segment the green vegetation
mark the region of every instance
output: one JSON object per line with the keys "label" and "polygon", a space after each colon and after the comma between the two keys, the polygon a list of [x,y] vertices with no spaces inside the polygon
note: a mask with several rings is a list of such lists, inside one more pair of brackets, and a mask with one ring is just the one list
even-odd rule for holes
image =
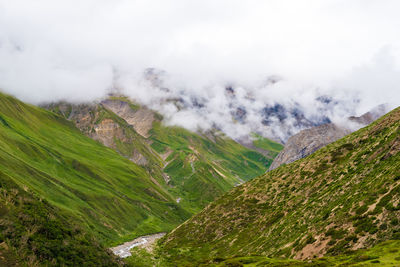
{"label": "green vegetation", "polygon": [[152,147],[161,154],[170,151],[163,171],[169,176],[171,180],[169,184],[173,187],[168,190],[177,197],[182,199],[180,204],[189,210],[194,213],[198,211],[223,193],[228,191],[234,186],[264,173],[271,163],[271,161],[260,154],[244,147],[219,133],[210,133],[211,138],[207,138],[178,127],[165,127],[159,121],[155,121],[151,133]]}
{"label": "green vegetation", "polygon": [[[217,132],[198,135],[177,127],[163,126],[157,113],[148,137],[141,136],[125,120],[100,105],[81,106],[82,115],[75,122],[79,129],[59,115],[21,102],[9,96],[0,95],[0,265],[62,265],[116,266],[122,264],[104,248],[141,235],[170,230],[212,201],[205,209],[165,236],[152,253],[136,247],[125,261],[128,266],[326,266],[344,265],[365,266],[391,266],[400,264],[400,109],[395,110],[373,124],[318,151],[307,158],[279,168],[239,186],[242,182],[264,173],[272,160],[257,152],[246,148]],[[281,146],[257,136],[253,146],[278,153]],[[96,131],[101,124],[113,133],[104,137],[111,149],[94,140]],[[65,108],[53,107],[58,114],[68,118],[77,111],[70,105]],[[127,102],[134,113],[142,108],[122,96],[111,100]],[[135,164],[132,159],[138,155],[142,162]],[[361,247],[371,248],[366,250],[354,250]],[[233,190],[219,197],[235,186]]]}
{"label": "green vegetation", "polygon": [[182,266],[206,262],[214,258],[235,258],[256,255],[275,258],[280,257],[288,258],[311,259],[320,255],[342,255],[354,249],[373,246],[385,240],[400,239],[400,179],[400,107],[374,123],[320,150],[306,158],[278,168],[235,188],[215,201],[162,239],[158,252],[161,257],[172,265],[178,261]]}
{"label": "green vegetation", "polygon": [[254,147],[262,149],[271,152],[271,155],[274,159],[284,147],[283,145],[273,141],[267,138],[265,138],[257,134],[253,134],[252,137],[253,139],[254,137],[253,143]]}
{"label": "green vegetation", "polygon": [[275,267],[282,266],[299,266],[319,267],[338,266],[396,266],[400,265],[400,241],[387,241],[375,246],[370,249],[353,251],[349,252],[344,255],[324,257],[307,261],[299,261],[287,259],[270,258],[259,256],[240,257],[228,259],[217,258],[205,263],[205,266],[214,266],[225,267],[229,266],[248,267],[275,266]]}
{"label": "green vegetation", "polygon": [[[53,110],[58,114],[25,104],[10,96],[0,94],[0,182],[1,186],[0,261],[12,264],[79,265],[85,261],[90,265],[107,265],[118,264],[102,246],[111,246],[149,233],[169,231],[214,199],[240,182],[239,176],[249,179],[264,172],[267,168],[268,162],[262,155],[250,150],[223,136],[215,136],[213,141],[179,128],[162,126],[158,119],[154,122],[154,126],[148,139],[141,136],[123,119],[100,105],[80,105],[84,112],[75,123],[79,128],[63,118],[76,115],[76,110],[70,104],[64,108],[54,105]],[[79,130],[92,138],[101,122],[119,126],[112,136],[102,136],[112,141],[112,150],[84,135]],[[143,157],[145,163],[139,165],[129,160],[137,154]],[[141,107],[129,102],[129,108],[135,112]],[[169,152],[167,160],[163,157],[162,150]],[[182,198],[182,203],[177,203],[177,197]],[[126,98],[118,98],[113,101],[122,101]]]}
{"label": "green vegetation", "polygon": [[24,190],[13,182],[7,174],[0,171],[0,266],[36,266],[41,265],[45,266],[49,265],[54,266],[119,266],[120,264],[113,255],[95,240],[93,236],[85,232],[76,222],[72,222],[60,209],[51,206],[46,200],[42,200],[35,196],[27,189]]}
{"label": "green vegetation", "polygon": [[0,172],[10,178],[20,187],[31,191],[63,211],[67,216],[93,235],[103,244],[110,245],[141,235],[150,233],[170,230],[179,223],[188,218],[190,214],[180,207],[172,196],[152,181],[150,175],[143,169],[114,151],[83,135],[71,123],[51,112],[32,106],[24,104],[10,96],[0,95]]}
{"label": "green vegetation", "polygon": [[[391,240],[385,241],[369,249],[361,249],[353,251],[348,251],[343,254],[335,256],[327,256],[320,258],[316,258],[306,261],[283,258],[271,258],[264,256],[258,256],[254,255],[246,256],[240,256],[228,258],[218,257],[211,258],[195,262],[191,262],[183,259],[176,263],[179,266],[192,267],[196,266],[223,267],[260,267],[267,266],[282,267],[286,266],[301,267],[319,267],[342,266],[400,266],[400,240]],[[136,248],[132,250],[132,256],[123,261],[129,266],[151,267],[156,266],[170,266],[171,262],[166,261],[161,255],[153,254],[143,249]]]}
{"label": "green vegetation", "polygon": [[[134,103],[124,96],[114,96],[107,99],[105,105],[74,105],[63,103],[50,104],[47,108],[73,121],[83,133],[92,138],[101,141],[127,158],[142,158],[140,168],[145,172],[165,191],[174,199],[178,201],[179,206],[189,213],[194,214],[199,211],[216,198],[241,183],[264,173],[272,162],[273,157],[266,157],[256,151],[246,148],[219,132],[212,132],[202,135],[196,134],[179,127],[167,127],[161,123],[161,115],[145,109]],[[149,120],[154,119],[147,137],[143,137],[135,131],[135,127],[127,123],[122,117],[133,119],[136,113],[144,110],[154,115],[145,118]],[[110,120],[113,124],[111,132],[109,126],[107,133],[95,132],[106,125],[110,125]],[[122,113],[121,117],[111,111],[107,106],[111,106]],[[139,116],[138,121],[145,119]]]}

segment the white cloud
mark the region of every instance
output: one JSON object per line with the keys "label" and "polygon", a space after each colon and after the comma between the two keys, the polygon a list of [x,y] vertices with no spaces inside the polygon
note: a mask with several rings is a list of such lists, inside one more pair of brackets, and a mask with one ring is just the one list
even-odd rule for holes
{"label": "white cloud", "polygon": [[[351,113],[361,113],[383,102],[389,102],[393,107],[400,104],[399,75],[400,18],[397,13],[400,8],[400,2],[393,0],[382,1],[376,0],[275,0],[269,1],[207,0],[203,1],[181,0],[35,0],[0,0],[0,88],[26,101],[34,103],[64,99],[75,101],[84,101],[101,97],[112,86],[114,70],[118,72],[118,85],[133,97],[165,113],[168,122],[194,129],[200,126],[217,124],[232,136],[238,136],[254,130],[266,132],[275,130],[260,124],[259,110],[266,104],[278,102],[292,106],[299,105],[307,115],[312,116],[318,112],[315,96],[326,94],[331,95],[350,106],[340,105],[331,112],[330,117],[346,116]],[[189,98],[193,95],[206,100],[207,104],[203,109],[175,110],[162,99],[176,96]],[[160,91],[150,87],[141,81],[143,70],[150,67],[166,70],[164,81],[170,92]],[[235,85],[236,95],[234,106],[244,106],[247,112],[246,125],[231,122],[232,103],[225,97],[225,84]],[[283,80],[273,85],[265,86],[265,78],[272,75],[279,75]],[[360,99],[359,104],[352,101],[356,97]]]}

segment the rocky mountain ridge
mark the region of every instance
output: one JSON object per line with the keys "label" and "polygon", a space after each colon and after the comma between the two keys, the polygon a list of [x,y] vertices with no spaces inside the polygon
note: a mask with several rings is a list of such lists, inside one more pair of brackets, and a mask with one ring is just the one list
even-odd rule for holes
{"label": "rocky mountain ridge", "polygon": [[[166,127],[162,125],[162,116],[144,106],[140,106],[125,96],[117,95],[112,95],[100,102],[74,105],[69,103],[53,103],[44,106],[73,122],[86,135],[115,150],[123,156],[143,167],[157,185],[171,193],[180,204],[184,206],[191,212],[197,211],[216,197],[234,186],[263,173],[268,167],[276,153],[264,155],[258,152],[244,147],[220,133],[210,131],[201,135],[193,133],[178,127]],[[260,149],[265,152],[269,151]]]}
{"label": "rocky mountain ridge", "polygon": [[342,124],[328,123],[305,129],[290,137],[286,143],[284,148],[273,161],[269,169],[272,170],[283,164],[287,164],[310,155],[319,149],[337,140],[354,131],[354,128],[358,129],[371,123],[387,112],[387,107],[384,105],[380,105],[374,109],[358,117],[354,116],[349,117],[347,124]]}
{"label": "rocky mountain ridge", "polygon": [[280,167],[242,185],[237,187],[209,205],[201,212],[178,227],[164,238],[159,251],[167,261],[173,265],[176,259],[189,266],[199,262],[215,263],[214,259],[241,257],[253,255],[302,259],[311,259],[327,255],[336,255],[375,245],[386,240],[399,239],[400,199],[400,108],[397,108],[373,123],[319,150],[307,157]]}
{"label": "rocky mountain ridge", "polygon": [[[333,94],[329,95],[316,91],[307,97],[307,101],[300,95],[289,95],[279,99],[274,92],[280,91],[287,81],[282,77],[274,75],[267,76],[252,86],[228,81],[211,83],[198,90],[189,85],[181,84],[172,81],[170,75],[165,71],[153,68],[144,70],[140,85],[153,97],[144,99],[139,92],[131,92],[131,96],[135,99],[162,113],[172,123],[193,130],[201,129],[205,132],[211,128],[220,130],[235,140],[240,140],[247,137],[253,132],[281,143],[285,143],[289,137],[304,129],[332,122],[340,114],[353,114],[360,106],[360,100],[354,96],[346,98]],[[190,118],[186,121],[180,118]]]}

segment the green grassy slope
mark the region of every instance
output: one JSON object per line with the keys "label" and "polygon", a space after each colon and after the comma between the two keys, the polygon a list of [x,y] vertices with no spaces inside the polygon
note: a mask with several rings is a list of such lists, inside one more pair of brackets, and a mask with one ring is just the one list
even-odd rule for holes
{"label": "green grassy slope", "polygon": [[126,235],[134,236],[153,232],[169,230],[177,224],[191,215],[179,207],[169,193],[158,186],[143,169],[121,156],[113,150],[105,147],[80,133],[71,123],[51,112],[25,104],[9,96],[0,95],[0,171],[12,179],[18,186],[29,189],[70,216],[72,220],[77,221],[92,233],[103,243],[108,244],[125,240]]}
{"label": "green grassy slope", "polygon": [[257,134],[253,134],[252,138],[253,137],[254,138],[253,142],[253,146],[257,148],[264,149],[262,150],[270,151],[272,158],[275,158],[284,147],[283,145],[273,141],[267,138],[265,138]]}
{"label": "green grassy slope", "polygon": [[[74,105],[63,103],[47,104],[47,108],[73,121],[83,133],[95,139],[98,138],[97,129],[110,120],[114,123],[112,130],[107,133],[114,140],[107,145],[117,151],[126,158],[131,158],[139,153],[145,160],[140,168],[155,180],[160,187],[178,201],[180,207],[193,214],[199,211],[216,198],[242,182],[262,174],[267,170],[273,159],[265,157],[261,154],[253,150],[244,147],[238,143],[220,133],[209,133],[205,135],[201,135],[191,132],[179,127],[167,127],[161,123],[162,119],[161,115],[153,112],[154,118],[148,137],[144,137],[137,133],[134,128],[123,119],[106,107],[110,105],[121,107],[130,106],[130,117],[143,108],[125,97],[121,96],[114,96],[106,99],[107,105],[100,104]],[[102,135],[102,140],[107,139]]]}
{"label": "green grassy slope", "polygon": [[270,164],[270,160],[258,153],[246,148],[232,140],[222,135],[213,134],[212,140],[178,127],[165,127],[159,122],[155,122],[151,132],[152,148],[161,153],[170,152],[163,170],[171,178],[170,187],[170,191],[176,196],[182,199],[180,203],[185,207],[194,212],[198,211],[218,196],[232,188],[234,186],[264,173]]}
{"label": "green grassy slope", "polygon": [[40,199],[31,192],[24,190],[12,181],[12,178],[0,171],[0,266],[77,266],[81,265],[86,266],[118,266],[120,264],[110,252],[96,241],[94,237],[86,232],[75,222],[71,222],[70,218],[59,209],[52,206],[46,201]]}
{"label": "green grassy slope", "polygon": [[369,249],[350,252],[344,255],[324,257],[307,261],[303,261],[278,258],[271,258],[260,256],[237,257],[229,259],[215,258],[217,259],[203,262],[204,266],[226,267],[231,266],[242,267],[255,267],[270,266],[281,267],[285,266],[300,267],[312,267],[347,266],[384,266],[391,267],[400,265],[400,241],[396,240],[383,242]]}
{"label": "green grassy slope", "polygon": [[[369,249],[361,249],[353,251],[347,251],[346,253],[333,256],[327,256],[320,258],[316,258],[305,261],[285,258],[272,258],[264,256],[241,256],[224,258],[220,257],[209,258],[200,261],[190,262],[184,259],[173,263],[172,266],[184,266],[189,267],[193,266],[222,267],[261,267],[265,266],[284,267],[288,266],[295,267],[319,267],[342,266],[388,266],[386,267],[400,266],[400,240],[389,240],[378,244]],[[171,262],[164,258],[163,255],[155,255],[150,253],[143,249],[137,248],[133,248],[131,257],[124,259],[125,265],[136,267],[152,267],[157,266],[161,267],[170,266]]]}
{"label": "green grassy slope", "polygon": [[161,254],[172,262],[178,259],[180,263],[191,263],[217,257],[229,257],[254,254],[275,257],[287,257],[305,259],[327,254],[334,255],[358,248],[369,247],[385,240],[400,238],[400,107],[372,124],[320,150],[306,158],[281,167],[249,182],[235,188],[211,204],[201,212],[177,228],[165,237],[161,246]]}

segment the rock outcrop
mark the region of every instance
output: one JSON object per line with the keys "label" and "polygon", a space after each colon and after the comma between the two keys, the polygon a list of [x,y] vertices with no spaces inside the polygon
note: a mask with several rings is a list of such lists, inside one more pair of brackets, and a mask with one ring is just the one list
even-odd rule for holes
{"label": "rock outcrop", "polygon": [[[81,104],[57,103],[44,106],[45,108],[56,111],[75,124],[80,131],[89,137],[115,150],[125,157],[137,164],[143,166],[147,165],[148,160],[144,154],[148,155],[153,152],[151,149],[142,145],[140,151],[136,148],[120,150],[118,144],[122,143],[127,144],[133,144],[139,142],[145,142],[141,136],[147,136],[150,127],[154,117],[150,110],[143,108],[132,110],[128,103],[116,100],[105,100],[100,103],[91,103]],[[126,123],[133,127],[136,132],[125,126],[126,124],[122,123],[111,116],[106,110],[110,110],[115,113],[117,112],[122,115],[127,119]],[[150,122],[143,122],[148,118]]]}
{"label": "rock outcrop", "polygon": [[312,128],[303,130],[289,138],[284,148],[278,155],[274,160],[270,167],[270,170],[274,169],[280,166],[280,165],[290,163],[307,156],[311,154],[320,148],[341,138],[351,132],[350,130],[339,127],[332,123],[322,125],[313,127]]}
{"label": "rock outcrop", "polygon": [[317,150],[339,139],[352,132],[356,129],[367,125],[371,123],[381,116],[386,113],[387,107],[384,105],[380,105],[374,109],[358,117],[354,116],[348,118],[350,124],[357,124],[358,127],[348,127],[340,125],[340,126],[333,123],[329,123],[313,127],[303,130],[289,138],[285,145],[284,149],[279,153],[270,166],[269,170],[273,170],[281,165],[290,163],[307,156],[313,153]]}
{"label": "rock outcrop", "polygon": [[[58,103],[42,105],[46,108],[73,122],[80,131],[91,138],[114,150],[127,159],[140,166],[140,172],[150,178],[148,182],[156,186],[162,192],[166,192],[174,198],[174,203],[179,198],[179,204],[190,208],[190,212],[199,210],[215,198],[241,182],[264,173],[272,160],[253,150],[248,149],[219,133],[210,132],[202,134],[197,134],[178,127],[169,127],[162,124],[162,115],[121,95],[113,94],[106,99],[96,102],[82,104]],[[160,200],[165,201],[157,192],[143,188],[149,194]]]}
{"label": "rock outcrop", "polygon": [[108,99],[101,102],[104,107],[110,110],[122,118],[135,129],[135,131],[147,139],[149,136],[149,131],[152,127],[152,125],[155,119],[154,116],[154,112],[144,107],[139,107],[135,109],[131,104],[125,101],[121,101],[109,100]]}

